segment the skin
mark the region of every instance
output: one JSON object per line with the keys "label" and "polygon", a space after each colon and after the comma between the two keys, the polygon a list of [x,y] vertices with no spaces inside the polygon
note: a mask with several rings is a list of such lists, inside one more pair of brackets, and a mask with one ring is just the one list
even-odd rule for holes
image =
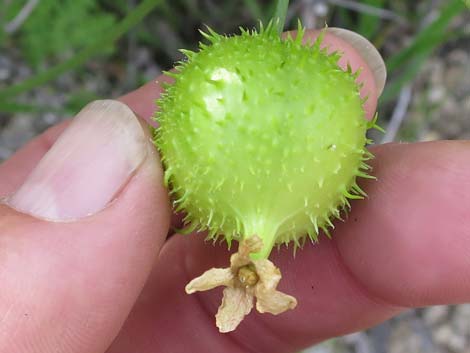
{"label": "skin", "polygon": [[[307,244],[293,259],[291,248],[274,251],[271,258],[282,270],[284,277],[278,289],[297,297],[299,308],[276,317],[253,312],[232,334],[219,334],[214,325],[214,316],[221,297],[221,290],[189,295],[184,294],[184,286],[191,279],[211,267],[225,267],[229,261],[225,246],[205,244],[201,235],[167,237],[170,221],[177,226],[178,216],[171,216],[167,195],[161,184],[162,171],[157,155],[151,155],[111,205],[96,215],[71,223],[52,223],[35,219],[0,204],[0,351],[15,353],[49,352],[112,353],[202,352],[209,351],[233,353],[252,352],[292,353],[315,342],[375,325],[409,308],[439,304],[452,304],[470,301],[470,166],[470,143],[462,141],[442,141],[426,143],[382,145],[373,148],[376,159],[371,163],[379,180],[361,183],[369,195],[369,200],[354,202],[347,223],[338,222],[332,241],[322,237],[318,245]],[[51,129],[31,142],[0,166],[0,196],[13,193],[69,123],[65,122]],[[163,91],[156,83],[149,84],[121,98],[138,114],[147,119],[152,115],[154,98]],[[354,69],[365,65],[361,56],[343,41],[328,35],[324,41],[334,49],[342,49]],[[369,94],[368,119],[375,109],[377,95],[370,70],[365,69],[360,79],[365,83],[363,94]],[[318,34],[312,31],[307,34],[313,38]]]}

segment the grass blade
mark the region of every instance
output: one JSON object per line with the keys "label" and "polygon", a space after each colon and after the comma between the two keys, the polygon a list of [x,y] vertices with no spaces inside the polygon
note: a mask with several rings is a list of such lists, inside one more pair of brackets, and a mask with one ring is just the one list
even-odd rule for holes
{"label": "grass blade", "polygon": [[445,36],[445,30],[450,21],[457,15],[461,13],[466,8],[462,0],[451,0],[447,5],[442,8],[440,16],[438,18],[417,34],[413,42],[406,48],[388,59],[386,63],[388,72],[391,72],[402,66],[406,61],[416,53],[426,51],[432,47],[436,47],[440,42],[436,43],[436,41]]}
{"label": "grass blade", "polygon": [[20,113],[33,113],[52,112],[56,112],[61,113],[61,110],[49,107],[21,103],[11,102],[6,102],[0,101],[0,112],[13,114]]}
{"label": "grass blade", "polygon": [[[399,92],[404,85],[414,79],[427,59],[437,47],[443,43],[447,39],[448,33],[446,33],[446,29],[451,20],[465,10],[465,5],[463,1],[459,0],[450,0],[441,10],[440,16],[420,32],[416,36],[412,43],[408,47],[386,60],[387,70],[390,76],[397,76],[395,80],[391,81],[386,87],[380,99],[381,103],[387,102],[393,99]],[[400,69],[402,73],[398,76],[393,73]]]}

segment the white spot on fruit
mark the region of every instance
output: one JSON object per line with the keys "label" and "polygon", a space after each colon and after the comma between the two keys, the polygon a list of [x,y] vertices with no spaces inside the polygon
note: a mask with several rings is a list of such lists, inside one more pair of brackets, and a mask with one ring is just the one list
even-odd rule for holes
{"label": "white spot on fruit", "polygon": [[203,99],[205,104],[206,110],[210,113],[214,121],[219,121],[224,120],[225,116],[225,108],[222,101],[223,95],[219,92],[211,92],[211,93],[204,96]]}
{"label": "white spot on fruit", "polygon": [[241,80],[239,75],[236,73],[228,70],[224,68],[217,68],[210,74],[210,79],[214,81],[221,81],[229,83],[240,83],[241,85]]}

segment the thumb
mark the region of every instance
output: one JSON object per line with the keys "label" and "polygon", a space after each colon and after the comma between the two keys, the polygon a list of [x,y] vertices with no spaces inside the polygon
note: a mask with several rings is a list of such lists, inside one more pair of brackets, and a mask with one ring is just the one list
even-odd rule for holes
{"label": "thumb", "polygon": [[166,192],[162,184],[162,172],[157,154],[150,141],[150,135],[128,107],[123,103],[108,100],[93,102],[83,109],[36,167],[21,187],[0,206],[0,352],[46,352],[103,352],[117,334],[141,290],[168,231],[170,212]]}

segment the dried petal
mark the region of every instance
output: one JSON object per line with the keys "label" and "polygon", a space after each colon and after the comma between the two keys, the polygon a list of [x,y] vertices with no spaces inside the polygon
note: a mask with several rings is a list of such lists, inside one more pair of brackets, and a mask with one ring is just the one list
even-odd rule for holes
{"label": "dried petal", "polygon": [[268,290],[274,290],[277,286],[282,277],[280,270],[274,265],[271,261],[263,259],[264,260],[256,260],[252,261],[260,278],[260,284]]}
{"label": "dried petal", "polygon": [[191,294],[197,291],[204,291],[212,289],[218,286],[233,286],[233,274],[230,268],[213,268],[208,270],[198,277],[194,279],[189,283],[185,286],[186,293]]}
{"label": "dried petal", "polygon": [[264,291],[258,287],[256,287],[255,294],[257,299],[256,306],[257,310],[262,313],[268,312],[272,314],[277,315],[281,313],[290,309],[294,309],[297,304],[297,300],[291,296],[276,290]]}
{"label": "dried petal", "polygon": [[253,262],[260,280],[255,287],[255,295],[257,299],[256,309],[261,313],[268,312],[277,315],[287,310],[295,308],[297,304],[297,300],[293,297],[276,290],[278,283],[282,277],[279,269],[269,260],[257,260]]}
{"label": "dried petal", "polygon": [[224,289],[222,302],[216,315],[216,324],[220,332],[225,333],[235,330],[246,315],[250,312],[253,307],[253,295],[251,291],[247,291],[246,289],[237,287],[233,288],[228,287]]}

